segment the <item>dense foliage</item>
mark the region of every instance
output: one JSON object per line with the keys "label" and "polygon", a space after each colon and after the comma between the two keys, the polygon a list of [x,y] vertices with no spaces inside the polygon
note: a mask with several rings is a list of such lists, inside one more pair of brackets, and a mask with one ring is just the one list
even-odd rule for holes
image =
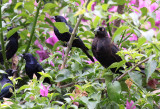
{"label": "dense foliage", "polygon": [[[18,51],[12,60],[6,61],[7,65],[0,65],[0,69],[3,74],[7,68],[19,70],[15,76],[10,78],[13,82],[14,89],[12,98],[1,100],[0,108],[13,109],[26,108],[41,109],[51,109],[49,108],[58,109],[78,108],[97,109],[133,109],[137,108],[142,109],[156,109],[160,108],[159,71],[160,63],[159,65],[160,47],[160,0],[91,0],[85,9],[85,7],[87,0],[10,0],[2,0],[1,11],[2,24],[1,31],[3,31],[3,37],[9,37],[17,31],[20,35]],[[94,63],[90,61],[84,53],[80,49],[73,47],[69,53],[67,62],[64,69],[61,68],[66,50],[66,47],[62,47],[63,43],[57,39],[53,31],[53,26],[55,26],[62,32],[68,32],[68,27],[63,23],[55,22],[50,20],[50,16],[60,15],[64,16],[68,21],[70,25],[74,28],[81,14],[84,14],[83,18],[78,28],[77,33],[90,50],[89,53],[92,54],[91,49],[92,40],[94,37],[94,29],[98,26],[103,26],[107,29],[108,33],[112,40],[121,50],[118,54],[123,59],[121,62],[112,64],[109,68],[105,68],[97,61]],[[25,61],[17,55],[27,52],[32,53],[37,59],[43,67],[46,73],[40,72],[42,76],[39,81],[35,75],[31,81],[25,73]],[[123,72],[129,71],[128,74],[119,80],[112,83],[112,80],[120,74],[111,73],[110,68],[121,67],[122,65],[125,69]],[[145,74],[140,73],[138,67],[136,70],[129,70],[141,62],[145,70]],[[49,77],[51,81],[51,84],[43,83],[44,77]],[[130,62],[134,65],[130,68],[126,68],[125,63]],[[7,28],[11,26],[15,28],[8,32]],[[2,87],[10,85],[9,83]],[[143,62],[146,58],[147,60]]]}

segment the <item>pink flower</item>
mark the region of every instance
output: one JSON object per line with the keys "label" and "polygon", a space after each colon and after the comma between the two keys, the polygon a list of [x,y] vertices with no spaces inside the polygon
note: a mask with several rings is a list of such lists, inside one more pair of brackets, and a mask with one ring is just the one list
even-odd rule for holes
{"label": "pink flower", "polygon": [[[84,4],[86,0],[80,0],[82,6]],[[79,6],[80,4],[79,5],[76,1],[76,5]]]}
{"label": "pink flower", "polygon": [[50,33],[52,32],[48,33],[51,35],[49,36],[54,36],[49,38],[46,40],[46,44],[47,43],[51,45],[54,46],[55,43],[59,41],[54,32]]}
{"label": "pink flower", "polygon": [[134,34],[133,33],[132,37],[129,38],[129,41],[133,41],[138,39],[136,35]]}
{"label": "pink flower", "polygon": [[[79,102],[73,102],[74,105],[79,106]],[[73,100],[75,99],[71,96],[70,95],[71,100]]]}
{"label": "pink flower", "polygon": [[50,53],[46,50],[37,50],[36,53],[39,54],[40,58],[40,62],[47,58],[48,58]]}
{"label": "pink flower", "polygon": [[128,99],[126,102],[126,109],[136,109],[136,108],[135,104],[133,107],[134,101],[131,100],[131,102],[128,102]]}
{"label": "pink flower", "polygon": [[94,2],[91,7],[91,10],[94,11],[96,4],[96,2]]}
{"label": "pink flower", "polygon": [[48,93],[48,88],[49,90],[50,85],[46,88],[41,82],[42,89],[40,89],[40,95],[44,96],[42,97],[47,97]]}
{"label": "pink flower", "polygon": [[[95,63],[90,60],[86,60],[88,61],[84,61],[87,62],[89,64]],[[96,63],[97,60],[94,56],[93,58]]]}
{"label": "pink flower", "polygon": [[41,49],[42,50],[43,50],[43,46],[40,44],[38,40],[37,39],[34,43],[36,46],[37,44],[37,47]]}
{"label": "pink flower", "polygon": [[35,1],[37,0],[35,0],[34,5],[37,6],[38,6],[38,3]]}
{"label": "pink flower", "polygon": [[12,2],[12,0],[9,0],[10,5]]}
{"label": "pink flower", "polygon": [[117,6],[113,6],[109,9],[107,10],[110,12],[117,12]]}

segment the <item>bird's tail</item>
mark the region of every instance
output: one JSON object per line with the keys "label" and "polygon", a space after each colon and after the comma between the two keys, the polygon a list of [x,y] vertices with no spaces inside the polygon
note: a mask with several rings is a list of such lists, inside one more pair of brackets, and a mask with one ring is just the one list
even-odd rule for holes
{"label": "bird's tail", "polygon": [[92,56],[90,55],[86,49],[81,48],[82,50],[93,63],[94,61],[94,60]]}

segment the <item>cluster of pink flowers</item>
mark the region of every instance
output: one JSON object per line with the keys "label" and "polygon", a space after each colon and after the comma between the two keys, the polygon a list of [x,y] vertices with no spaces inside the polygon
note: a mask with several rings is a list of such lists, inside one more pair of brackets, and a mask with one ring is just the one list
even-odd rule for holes
{"label": "cluster of pink flowers", "polygon": [[50,84],[47,88],[41,83],[41,87],[42,87],[40,90],[40,95],[44,97],[47,97],[49,88],[50,88]]}
{"label": "cluster of pink flowers", "polygon": [[[40,62],[47,58],[48,58],[51,53],[50,53],[46,50],[45,50],[41,44],[40,44],[38,40],[36,40],[34,44],[37,45],[38,48],[40,48],[40,50],[37,50],[36,53],[39,54],[40,58]],[[54,46],[54,45],[58,40],[56,36],[53,31],[48,33],[51,35],[49,36],[53,36],[49,38],[46,40],[46,44],[47,43],[51,45]],[[50,62],[51,65],[54,66],[53,62]]]}

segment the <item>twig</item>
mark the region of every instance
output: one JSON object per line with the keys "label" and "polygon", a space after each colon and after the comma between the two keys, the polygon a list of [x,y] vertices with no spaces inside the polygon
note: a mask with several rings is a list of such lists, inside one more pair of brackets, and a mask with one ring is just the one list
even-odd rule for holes
{"label": "twig", "polygon": [[[64,59],[63,63],[61,67],[61,69],[64,69],[65,67],[65,65],[67,61],[67,57],[69,53],[70,49],[72,46],[73,41],[76,33],[76,31],[80,23],[83,16],[83,14],[81,14],[75,26],[71,35],[71,37],[68,43],[67,48]],[[88,0],[86,3],[85,8],[87,8],[88,3],[89,5],[90,0]]]}
{"label": "twig", "polygon": [[34,34],[35,28],[37,21],[39,13],[39,12],[41,5],[41,0],[40,0],[38,5],[36,14],[33,24],[30,37],[28,44],[25,50],[25,53],[27,53],[29,48],[30,48],[30,45],[32,41]]}
{"label": "twig", "polygon": [[3,61],[6,69],[8,69],[8,66],[6,62],[7,61],[6,58],[5,48],[4,43],[3,33],[2,24],[2,16],[1,9],[2,3],[1,1],[0,8],[0,35],[1,43],[2,51]]}
{"label": "twig", "polygon": [[[85,81],[81,81],[79,82],[73,82],[65,85],[59,86],[59,88],[63,88],[70,87],[76,84],[83,83],[85,83]],[[105,83],[105,79],[103,78],[98,78],[93,81],[95,81],[99,80],[103,82],[104,83]]]}
{"label": "twig", "polygon": [[119,80],[127,74],[129,73],[127,72],[130,72],[143,63],[144,63],[150,59],[148,58],[144,59],[143,61],[141,61],[136,65],[129,70],[127,71],[119,77],[118,76],[117,81]]}

